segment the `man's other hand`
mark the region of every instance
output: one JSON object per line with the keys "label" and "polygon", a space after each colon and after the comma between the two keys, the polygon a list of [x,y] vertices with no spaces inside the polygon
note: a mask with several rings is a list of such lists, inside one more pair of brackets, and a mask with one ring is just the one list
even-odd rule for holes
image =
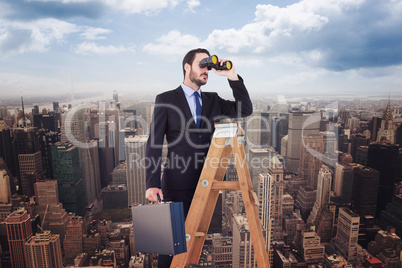
{"label": "man's other hand", "polygon": [[161,200],[163,200],[163,194],[161,189],[156,187],[151,187],[153,188],[148,188],[146,191],[146,199],[147,199],[152,202],[157,202],[158,200],[158,199],[157,195],[159,194]]}

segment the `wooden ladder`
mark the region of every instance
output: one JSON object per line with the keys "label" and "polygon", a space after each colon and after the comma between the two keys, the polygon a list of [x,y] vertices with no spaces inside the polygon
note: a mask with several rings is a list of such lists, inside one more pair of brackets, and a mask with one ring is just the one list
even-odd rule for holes
{"label": "wooden ladder", "polygon": [[[258,210],[258,200],[257,196],[253,190],[243,143],[244,137],[244,132],[238,123],[216,123],[215,130],[211,143],[195,193],[186,219],[185,226],[187,245],[187,252],[180,254],[174,256],[170,268],[183,268],[192,264],[198,264],[199,260],[219,194],[220,190],[240,190],[242,194],[244,204],[256,260],[259,268],[270,267],[260,220]],[[238,177],[238,181],[223,181],[223,179],[233,151]]]}

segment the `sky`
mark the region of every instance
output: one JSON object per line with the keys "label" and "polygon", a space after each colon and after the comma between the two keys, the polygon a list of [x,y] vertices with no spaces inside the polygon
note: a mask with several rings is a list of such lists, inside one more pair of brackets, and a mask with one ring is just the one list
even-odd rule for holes
{"label": "sky", "polygon": [[[232,60],[236,70],[243,78],[251,96],[255,98],[280,94],[291,96],[296,94],[335,95],[343,96],[348,94],[365,95],[379,94],[395,96],[402,95],[402,0],[303,0],[299,1],[283,0],[263,1],[247,0],[72,0],[0,0],[0,99],[19,95],[34,96],[86,93],[112,94],[115,89],[122,96],[130,94],[151,97],[161,92],[176,88],[183,80],[181,63],[186,51],[202,46],[220,58]],[[232,94],[225,79],[210,73],[208,84],[202,88],[207,91],[216,91],[224,96]]]}

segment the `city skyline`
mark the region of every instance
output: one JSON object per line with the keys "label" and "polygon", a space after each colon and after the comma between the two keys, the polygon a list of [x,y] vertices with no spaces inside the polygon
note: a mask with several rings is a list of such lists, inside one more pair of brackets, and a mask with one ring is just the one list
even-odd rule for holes
{"label": "city skyline", "polygon": [[[312,0],[296,1],[274,1],[264,2],[222,1],[210,3],[197,0],[181,1],[123,1],[107,0],[98,1],[82,0],[48,0],[8,1],[0,3],[0,91],[3,98],[21,96],[39,96],[63,94],[74,95],[83,94],[110,94],[116,89],[121,95],[134,94],[151,97],[162,91],[176,87],[182,81],[181,60],[186,52],[195,47],[205,47],[222,58],[232,59],[239,74],[243,75],[252,97],[278,94],[359,95],[400,95],[402,57],[400,51],[402,40],[400,32],[402,4],[397,1],[316,1]],[[209,84],[203,88],[208,91],[214,91],[226,86],[227,82],[211,73]],[[224,89],[220,89],[220,95],[230,94]]]}

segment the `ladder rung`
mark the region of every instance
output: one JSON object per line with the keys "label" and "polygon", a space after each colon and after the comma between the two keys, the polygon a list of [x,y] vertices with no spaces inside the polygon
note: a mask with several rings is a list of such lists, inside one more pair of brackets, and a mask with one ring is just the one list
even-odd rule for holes
{"label": "ladder rung", "polygon": [[204,237],[205,235],[205,233],[203,232],[195,232],[195,235],[193,236],[198,237]]}
{"label": "ladder rung", "polygon": [[214,181],[212,185],[212,190],[223,190],[227,191],[234,190],[240,190],[240,186],[238,181]]}

